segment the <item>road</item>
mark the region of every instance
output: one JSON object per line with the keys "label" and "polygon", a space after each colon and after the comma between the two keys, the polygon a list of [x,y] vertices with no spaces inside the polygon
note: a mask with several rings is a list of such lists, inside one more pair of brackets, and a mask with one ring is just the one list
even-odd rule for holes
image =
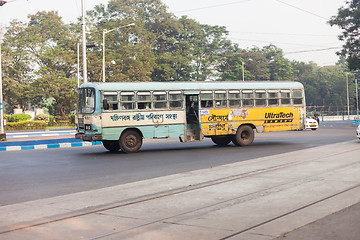
{"label": "road", "polygon": [[0,153],[0,190],[1,194],[0,206],[67,194],[101,188],[193,170],[206,168],[282,153],[355,139],[355,128],[347,121],[346,123],[329,123],[321,124],[320,129],[316,131],[282,132],[257,134],[254,143],[248,147],[236,147],[232,145],[225,147],[217,147],[210,140],[194,143],[180,144],[177,139],[157,140],[146,140],[140,152],[135,154],[113,153],[108,152],[101,146],[60,149],[37,150],[6,152]]}

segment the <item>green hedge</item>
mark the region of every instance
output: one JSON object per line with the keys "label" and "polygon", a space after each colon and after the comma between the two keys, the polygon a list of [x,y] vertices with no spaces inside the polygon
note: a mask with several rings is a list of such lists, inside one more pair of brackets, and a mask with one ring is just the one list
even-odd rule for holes
{"label": "green hedge", "polygon": [[29,114],[21,113],[20,114],[16,114],[10,115],[8,117],[8,122],[19,122],[26,121],[31,119],[31,116]]}
{"label": "green hedge", "polygon": [[21,122],[8,122],[5,127],[5,130],[9,131],[14,130],[31,130],[46,129],[47,123],[46,123],[42,121],[23,121]]}

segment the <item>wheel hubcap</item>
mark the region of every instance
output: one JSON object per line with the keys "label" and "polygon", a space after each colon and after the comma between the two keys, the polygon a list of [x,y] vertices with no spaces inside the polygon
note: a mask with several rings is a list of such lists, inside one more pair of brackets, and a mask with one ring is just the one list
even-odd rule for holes
{"label": "wheel hubcap", "polygon": [[128,136],[126,138],[126,144],[131,147],[134,147],[136,145],[137,141],[136,142],[136,137],[132,135]]}

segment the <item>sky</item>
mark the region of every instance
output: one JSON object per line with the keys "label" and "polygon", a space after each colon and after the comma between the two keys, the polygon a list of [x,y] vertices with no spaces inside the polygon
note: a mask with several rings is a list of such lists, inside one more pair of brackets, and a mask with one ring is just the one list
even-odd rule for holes
{"label": "sky", "polygon": [[[261,47],[273,44],[282,49],[286,58],[307,63],[312,61],[321,66],[334,65],[339,59],[335,52],[340,50],[343,43],[337,37],[341,32],[337,26],[331,27],[327,22],[331,17],[336,15],[340,7],[345,5],[345,0],[161,0],[168,7],[168,11],[179,17],[185,15],[203,24],[225,26],[229,32],[229,39],[238,44],[240,48],[247,49],[254,47]],[[65,23],[74,22],[81,16],[81,0],[8,0],[6,4],[0,7],[0,25],[8,26],[9,22],[15,19],[26,22],[28,14],[34,14],[39,11],[48,11],[53,10],[57,11]],[[85,10],[91,10],[94,6],[102,3],[107,4],[109,0],[85,0]]]}

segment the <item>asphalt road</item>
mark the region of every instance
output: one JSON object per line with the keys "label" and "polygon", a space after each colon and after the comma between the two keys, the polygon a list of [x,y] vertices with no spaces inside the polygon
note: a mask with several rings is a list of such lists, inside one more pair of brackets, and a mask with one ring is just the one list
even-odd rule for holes
{"label": "asphalt road", "polygon": [[22,202],[112,186],[161,176],[193,170],[207,168],[240,161],[245,161],[255,158],[340,142],[352,140],[357,141],[355,135],[355,129],[350,122],[323,123],[317,131],[308,130],[304,131],[282,132],[256,134],[254,143],[247,147],[236,147],[232,145],[225,147],[219,147],[214,145],[211,140],[193,143],[180,143],[177,139],[157,140],[146,140],[140,152],[135,154],[113,153],[108,152],[101,146],[38,150],[0,152],[0,206]]}

